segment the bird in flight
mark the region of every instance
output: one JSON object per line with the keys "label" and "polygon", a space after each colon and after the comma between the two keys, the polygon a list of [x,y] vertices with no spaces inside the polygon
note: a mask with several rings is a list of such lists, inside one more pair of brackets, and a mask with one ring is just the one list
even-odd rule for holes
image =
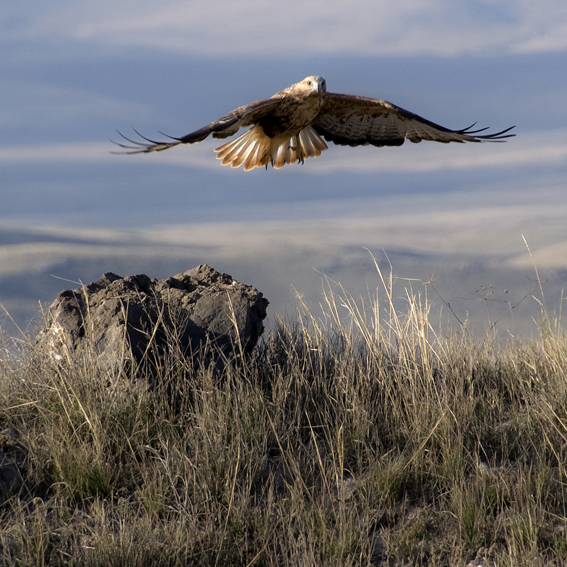
{"label": "bird in flight", "polygon": [[303,163],[305,159],[320,156],[328,147],[324,140],[340,145],[357,146],[363,145],[384,146],[401,146],[406,139],[414,143],[426,140],[444,143],[461,142],[501,141],[515,135],[508,133],[514,126],[492,134],[477,135],[488,128],[473,130],[474,125],[460,130],[452,130],[434,123],[384,100],[327,92],[325,78],[318,76],[311,76],[277,93],[270,98],[256,101],[238,108],[219,119],[200,129],[179,138],[167,136],[169,140],[163,142],[152,140],[140,134],[141,141],[132,140],[118,132],[129,144],[113,142],[128,151],[119,153],[133,154],[160,151],[182,144],[191,144],[203,141],[210,135],[214,138],[225,138],[235,135],[241,127],[252,127],[242,135],[215,149],[223,165],[230,165],[234,168],[244,165],[244,171],[268,165],[279,168],[288,163]]}

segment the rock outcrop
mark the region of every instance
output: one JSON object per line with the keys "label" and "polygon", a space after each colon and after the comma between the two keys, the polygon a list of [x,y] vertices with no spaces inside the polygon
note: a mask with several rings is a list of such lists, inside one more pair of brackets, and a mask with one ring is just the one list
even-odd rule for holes
{"label": "rock outcrop", "polygon": [[145,275],[122,277],[108,272],[98,280],[79,289],[62,291],[49,308],[46,327],[39,335],[38,342],[47,347],[53,356],[59,360],[72,356],[94,356],[97,364],[108,370],[122,368],[125,362],[134,362],[138,365],[157,364],[162,357],[172,353],[179,353],[196,361],[221,367],[224,361],[234,356],[249,355],[261,335],[268,302],[255,288],[234,281],[230,275],[218,272],[204,264],[184,273],[158,281]]}

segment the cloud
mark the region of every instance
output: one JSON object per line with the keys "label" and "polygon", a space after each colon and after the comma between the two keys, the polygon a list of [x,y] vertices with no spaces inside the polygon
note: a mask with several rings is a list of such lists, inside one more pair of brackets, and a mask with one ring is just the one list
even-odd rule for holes
{"label": "cloud", "polygon": [[[496,168],[556,166],[567,165],[567,129],[521,134],[505,143],[495,144],[452,144],[448,145],[423,142],[419,144],[406,143],[402,148],[376,148],[372,147],[340,148],[333,146],[318,159],[309,159],[303,167],[287,166],[280,171],[289,174],[318,174],[343,172],[360,173],[413,173],[449,170],[473,170]],[[230,172],[230,168],[223,168],[212,150],[219,144],[218,140],[208,140],[200,144],[176,147],[159,154],[117,156],[112,154],[113,147],[108,143],[75,143],[10,147],[0,147],[0,163],[10,164],[19,163],[55,163],[86,162],[121,163],[126,166],[141,167],[148,165],[167,165]],[[231,174],[246,174],[240,169]]]}
{"label": "cloud", "polygon": [[110,117],[130,116],[135,115],[143,117],[148,115],[149,106],[133,101],[124,101],[78,87],[57,86],[38,80],[16,80],[7,78],[0,83],[0,129],[15,128],[21,131],[26,128],[32,128],[35,136],[40,128],[59,128],[65,125],[98,121]]}
{"label": "cloud", "polygon": [[203,146],[191,148],[192,152],[181,155],[178,147],[168,151],[172,154],[177,154],[173,158],[166,155],[164,159],[154,159],[163,156],[163,154],[152,154],[145,156],[122,156],[113,154],[118,148],[110,143],[62,143],[7,147],[0,147],[0,164],[45,163],[55,164],[74,163],[121,163],[139,166],[150,165],[159,165],[170,164],[187,167],[197,167],[203,169],[211,169],[219,164],[214,159],[214,155],[210,155]]}
{"label": "cloud", "polygon": [[[347,10],[345,0],[288,0],[284,3],[267,3],[263,0],[195,0],[190,2],[175,0],[123,0],[119,3],[109,0],[97,0],[90,3],[78,3],[68,0],[51,2],[53,9],[37,18],[26,11],[27,32],[38,37],[55,36],[71,36],[76,39],[116,45],[144,46],[193,54],[223,56],[249,55],[302,57],[313,53],[388,54],[428,54],[451,56],[466,53],[508,52],[517,53],[560,51],[567,49],[567,3],[563,0],[467,0],[456,2],[452,0],[408,0],[397,2],[386,0],[350,0]],[[5,22],[18,21],[18,30],[23,28],[22,22],[13,16]]]}

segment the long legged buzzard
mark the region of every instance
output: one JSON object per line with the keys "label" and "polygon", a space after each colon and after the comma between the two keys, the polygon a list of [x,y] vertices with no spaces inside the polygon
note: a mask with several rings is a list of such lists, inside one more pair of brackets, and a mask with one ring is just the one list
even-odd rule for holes
{"label": "long legged buzzard", "polygon": [[141,136],[144,141],[135,141],[120,135],[131,144],[115,143],[132,154],[160,151],[182,144],[191,144],[203,141],[210,135],[214,138],[226,138],[237,133],[240,128],[252,126],[247,132],[216,149],[218,159],[222,159],[222,165],[243,166],[246,171],[270,164],[277,169],[287,163],[302,162],[309,157],[316,157],[329,148],[323,139],[339,145],[357,146],[370,144],[377,147],[402,145],[406,139],[415,143],[427,140],[445,143],[454,142],[500,141],[515,135],[508,133],[514,126],[493,134],[477,135],[488,128],[472,130],[473,126],[459,130],[451,130],[423,118],[386,101],[353,95],[336,94],[327,92],[325,78],[317,76],[310,76],[264,100],[259,100],[238,108],[208,125],[181,138],[169,137],[171,141],[159,142]]}

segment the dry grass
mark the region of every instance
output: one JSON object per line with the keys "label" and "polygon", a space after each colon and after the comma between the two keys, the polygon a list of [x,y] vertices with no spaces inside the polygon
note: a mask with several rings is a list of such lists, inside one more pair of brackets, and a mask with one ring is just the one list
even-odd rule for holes
{"label": "dry grass", "polygon": [[544,323],[536,341],[504,345],[472,339],[466,330],[446,336],[432,329],[427,298],[407,289],[407,310],[394,310],[393,282],[385,279],[379,294],[368,307],[331,285],[325,296],[327,319],[317,322],[305,308],[295,324],[282,322],[247,362],[234,362],[219,377],[174,355],[162,362],[158,388],[148,387],[148,377],[128,373],[102,374],[88,357],[58,364],[27,342],[5,353],[0,364],[0,429],[17,428],[26,455],[18,460],[28,482],[20,491],[0,504],[0,564],[114,566],[251,565],[391,565],[464,566],[476,559],[484,565],[516,567],[567,564],[566,475],[567,451],[567,340],[560,328]]}

